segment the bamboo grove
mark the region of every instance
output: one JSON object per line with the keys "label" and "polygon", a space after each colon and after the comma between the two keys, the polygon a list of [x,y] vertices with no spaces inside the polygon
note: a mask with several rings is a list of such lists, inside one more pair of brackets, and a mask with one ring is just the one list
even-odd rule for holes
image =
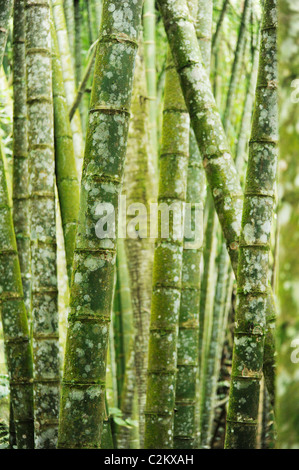
{"label": "bamboo grove", "polygon": [[299,0],[0,0],[0,449],[299,449],[299,299],[298,295],[299,183]]}

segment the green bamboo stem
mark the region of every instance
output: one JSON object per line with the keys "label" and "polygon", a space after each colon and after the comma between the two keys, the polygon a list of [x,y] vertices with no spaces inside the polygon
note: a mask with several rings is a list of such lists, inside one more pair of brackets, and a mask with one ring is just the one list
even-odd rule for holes
{"label": "green bamboo stem", "polygon": [[116,380],[117,384],[118,406],[120,409],[120,404],[125,371],[125,358],[123,340],[123,332],[121,315],[120,286],[119,277],[117,274],[116,279],[116,284],[115,289],[113,310],[114,318],[113,328],[114,334],[115,355],[116,367]]}
{"label": "green bamboo stem", "polygon": [[280,314],[278,318],[278,329],[277,346],[279,351],[277,376],[277,401],[278,447],[284,449],[299,449],[299,436],[298,363],[298,342],[299,332],[298,309],[298,290],[299,270],[297,261],[299,216],[297,179],[298,171],[298,127],[296,123],[299,108],[298,99],[298,56],[299,36],[298,32],[299,16],[299,4],[298,0],[291,1],[279,0],[279,48],[280,52],[279,61],[280,104],[280,144],[281,160],[280,183],[281,191],[279,217],[279,227],[280,225],[278,292],[280,307]]}
{"label": "green bamboo stem", "polygon": [[223,344],[222,337],[225,330],[226,324],[224,317],[227,288],[230,265],[225,244],[224,242],[221,246],[218,261],[218,272],[215,293],[215,298],[213,308],[209,346],[206,353],[205,369],[204,374],[205,378],[204,385],[202,389],[200,419],[200,448],[210,448],[212,436],[212,427],[214,416],[217,386]]}
{"label": "green bamboo stem", "polygon": [[[183,236],[175,238],[172,229],[168,238],[162,238],[160,233],[156,242],[153,271],[153,285],[150,330],[148,372],[145,426],[145,448],[171,448],[173,441],[173,428],[177,358],[176,356],[180,300],[183,242]],[[169,49],[166,73],[163,119],[158,203],[177,204],[178,209],[182,210],[186,195],[188,159],[189,155],[189,117],[180,88],[179,79],[171,58],[171,54]]]}
{"label": "green bamboo stem", "polygon": [[97,27],[98,31],[101,25],[102,11],[102,0],[93,0],[95,11],[95,15]]}
{"label": "green bamboo stem", "polygon": [[93,44],[97,34],[97,31],[95,31],[94,18],[92,12],[91,0],[86,0],[85,4],[86,6],[87,13],[88,27],[89,39],[90,45]]}
{"label": "green bamboo stem", "polygon": [[[218,220],[211,195],[209,194],[207,207],[208,213],[207,219],[208,219],[205,239],[207,245],[204,251],[204,268],[201,291],[200,314],[199,349],[200,381],[201,392],[200,401],[200,446],[204,448],[208,447],[209,437],[210,420],[213,413],[212,402],[211,404],[213,384],[210,373],[216,360],[217,344],[214,343],[217,329],[217,321],[213,313],[220,315],[220,311],[214,304],[214,298],[217,293],[214,288],[215,280],[216,243],[218,227],[219,227]],[[236,85],[240,74],[239,72],[242,59],[242,51],[244,47],[244,33],[249,17],[248,6],[248,2],[245,2],[242,20],[231,73],[230,85],[227,94],[226,106],[223,119],[224,129],[228,130],[232,112],[232,105],[234,102]],[[220,278],[223,277],[226,270],[223,268]],[[219,279],[219,283],[224,281]]]}
{"label": "green bamboo stem", "polygon": [[227,143],[225,134],[212,92],[210,83],[204,66],[201,61],[201,56],[196,35],[188,10],[186,0],[176,0],[172,2],[168,0],[158,0],[175,63],[180,76],[182,88],[189,111],[198,145],[203,157],[203,161],[208,181],[211,187],[215,205],[225,236],[232,263],[235,269],[237,265],[238,249],[238,240],[240,231],[242,204],[242,193],[237,175]]}
{"label": "green bamboo stem", "polygon": [[13,21],[14,21],[13,34],[13,93],[14,97],[13,102],[13,155],[14,159],[13,172],[13,216],[15,233],[17,242],[25,304],[28,315],[30,317],[30,297],[31,283],[30,279],[31,275],[30,268],[30,222],[28,190],[29,175],[28,173],[27,130],[26,85],[25,54],[25,19],[24,0],[16,0],[14,4]]}
{"label": "green bamboo stem", "polygon": [[245,0],[243,10],[237,43],[234,58],[230,79],[229,86],[224,114],[223,119],[225,132],[228,133],[230,126],[232,113],[232,109],[234,102],[238,80],[240,75],[240,71],[242,63],[242,59],[245,41],[246,39],[246,33],[247,27],[249,23],[251,7],[251,0]]}
{"label": "green bamboo stem", "polygon": [[25,9],[26,15],[26,63],[27,85],[28,141],[29,171],[30,177],[29,190],[31,209],[31,216],[30,223],[31,227],[32,293],[31,303],[33,322],[34,389],[35,395],[35,443],[37,448],[55,448],[57,440],[59,397],[59,356],[57,286],[56,259],[56,238],[54,176],[54,152],[51,56],[50,8],[49,1],[27,0]]}
{"label": "green bamboo stem", "polygon": [[277,102],[276,17],[276,0],[266,0],[264,5],[263,26],[262,24],[259,69],[255,105],[250,144],[240,242],[238,272],[238,304],[237,308],[231,384],[225,444],[225,448],[256,448],[256,443],[260,385],[263,367],[267,301],[270,239],[275,193],[278,129]]}
{"label": "green bamboo stem", "polygon": [[[62,0],[51,0],[54,20],[57,37],[61,61],[62,72],[63,76],[66,98],[68,107],[70,107],[72,104],[76,95],[75,75],[74,73],[65,21],[64,12],[62,4]],[[81,123],[79,111],[77,111],[71,122],[71,127],[73,135],[73,140],[77,169],[79,180],[81,179],[82,166],[83,162],[83,147],[84,149]]]}
{"label": "green bamboo stem", "polygon": [[76,166],[71,129],[69,120],[63,81],[59,52],[55,28],[52,23],[51,33],[52,41],[52,80],[53,94],[54,116],[55,165],[57,186],[59,199],[64,240],[68,278],[70,284],[75,243],[76,229],[79,210],[79,185]]}
{"label": "green bamboo stem", "polygon": [[258,44],[254,46],[254,49],[252,61],[252,65],[249,76],[242,116],[240,128],[235,154],[236,154],[235,161],[237,171],[242,180],[243,168],[247,158],[247,144],[249,140],[250,136],[250,125],[252,117],[252,113],[254,101],[255,92],[257,77],[258,66],[259,56],[259,49]]}
{"label": "green bamboo stem", "polygon": [[123,335],[122,339],[123,343],[125,365],[126,365],[130,355],[132,337],[134,334],[133,312],[132,307],[132,298],[129,273],[127,259],[125,249],[125,244],[123,239],[119,239],[117,247],[117,274],[119,278],[119,288],[121,316],[122,327]]}
{"label": "green bamboo stem", "polygon": [[33,381],[32,352],[26,310],[24,303],[20,268],[9,200],[1,148],[0,146],[0,234],[0,290],[1,316],[3,331],[7,366],[10,384],[10,400],[12,405],[17,444],[19,449],[34,448],[33,401]]}
{"label": "green bamboo stem", "polygon": [[220,39],[220,34],[224,20],[227,10],[228,7],[230,3],[229,0],[224,0],[223,3],[219,18],[217,23],[215,32],[212,39],[212,54],[213,56],[218,48]]}
{"label": "green bamboo stem", "polygon": [[[196,409],[196,380],[198,369],[198,350],[200,287],[200,266],[202,254],[202,245],[203,235],[202,228],[197,248],[183,248],[182,283],[179,322],[179,329],[177,353],[177,366],[176,391],[174,423],[174,448],[194,448],[196,435],[195,413]],[[197,145],[193,134],[191,131],[189,148],[190,152],[187,182],[187,202],[198,205],[196,211],[203,210],[203,201],[205,185],[204,173]],[[196,221],[193,207],[191,215],[193,231]],[[184,241],[193,243],[192,238]]]}
{"label": "green bamboo stem", "polygon": [[[128,262],[132,300],[133,316],[135,331],[135,338],[134,345],[135,351],[136,383],[138,399],[140,445],[143,449],[144,437],[144,414],[146,398],[146,389],[148,354],[152,273],[153,243],[149,236],[150,226],[149,219],[142,218],[142,214],[139,214],[139,231],[143,222],[147,229],[148,233],[146,238],[142,238],[137,235],[133,239],[129,234],[125,241],[126,255]],[[127,152],[127,160],[124,177],[124,193],[126,197],[127,208],[132,204],[142,204],[149,209],[149,204],[153,194],[153,174],[149,152],[148,131],[147,124],[149,117],[148,103],[146,99],[147,94],[145,68],[142,45],[140,45],[136,61],[130,124]],[[136,209],[128,217],[128,225],[133,224],[136,216]]]}
{"label": "green bamboo stem", "polygon": [[97,238],[95,230],[99,217],[94,206],[98,201],[111,203],[118,213],[118,197],[120,192],[125,158],[133,75],[142,5],[142,0],[131,4],[125,4],[120,0],[114,2],[112,11],[110,2],[106,0],[103,5],[103,14],[100,39],[98,44],[85,153],[78,226],[74,259],[71,295],[71,307],[67,338],[61,404],[59,443],[59,448],[98,448],[100,443],[104,409],[106,362],[111,307],[113,298],[116,249],[116,242],[114,238],[107,239]]}
{"label": "green bamboo stem", "polygon": [[12,14],[13,4],[13,0],[4,0],[1,2],[0,11],[0,67],[2,64],[8,35],[9,21]]}
{"label": "green bamboo stem", "polygon": [[[136,412],[136,406],[133,399],[137,398],[136,389],[135,357],[134,356],[134,345],[132,340],[128,361],[126,365],[122,394],[120,407],[122,412],[122,419],[125,420],[130,419],[134,419]],[[121,426],[117,426],[117,449],[135,449],[140,447],[139,440],[139,435],[136,436],[136,429],[132,429]]]}
{"label": "green bamboo stem", "polygon": [[80,4],[80,0],[74,0],[74,10],[75,32],[75,45],[74,49],[75,65],[75,71],[76,87],[78,88],[81,81],[82,69],[82,51],[81,28],[81,21],[82,23]]}
{"label": "green bamboo stem", "polygon": [[147,93],[147,97],[149,101],[149,126],[150,145],[154,166],[157,170],[157,106],[156,73],[156,38],[155,40],[156,24],[155,0],[145,0],[143,10],[143,35],[144,53],[146,72]]}
{"label": "green bamboo stem", "polygon": [[74,7],[74,0],[64,0],[63,3],[65,17],[67,29],[68,37],[69,44],[72,58],[74,58],[75,44],[75,28]]}
{"label": "green bamboo stem", "polygon": [[[226,242],[233,269],[236,275],[240,232],[241,228],[242,192],[239,180],[229,149],[219,113],[216,106],[207,74],[201,60],[201,56],[195,32],[188,10],[186,0],[157,0],[159,5],[175,63],[179,74],[182,88],[199,148],[203,157],[203,162],[209,184],[212,190],[215,206]],[[266,359],[267,365],[265,372],[270,377],[271,387],[270,392],[273,396],[272,375],[274,367],[273,355]],[[275,312],[269,308],[269,321],[273,323]],[[272,291],[269,290],[269,305],[274,305]]]}
{"label": "green bamboo stem", "polygon": [[198,0],[197,15],[196,19],[195,24],[196,33],[201,53],[202,59],[206,69],[208,76],[210,71],[211,59],[211,52],[212,30],[213,8],[213,2],[210,0]]}
{"label": "green bamboo stem", "polygon": [[80,104],[85,92],[89,78],[93,70],[94,66],[95,59],[96,53],[96,47],[94,47],[90,58],[86,67],[85,72],[82,79],[78,89],[77,94],[71,107],[69,113],[69,118],[71,122],[73,118],[77,109],[80,105]]}

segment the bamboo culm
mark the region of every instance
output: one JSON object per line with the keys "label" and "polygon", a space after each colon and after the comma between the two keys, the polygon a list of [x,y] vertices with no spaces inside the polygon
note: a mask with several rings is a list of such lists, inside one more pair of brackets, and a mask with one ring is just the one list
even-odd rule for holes
{"label": "bamboo culm", "polygon": [[135,329],[134,351],[136,371],[136,381],[138,400],[140,445],[143,449],[144,437],[144,414],[146,398],[146,390],[149,332],[151,298],[152,262],[154,245],[149,237],[142,238],[142,226],[146,225],[148,232],[150,228],[149,221],[139,214],[137,223],[135,207],[137,210],[139,204],[143,204],[148,208],[153,192],[153,169],[149,149],[148,129],[147,124],[149,117],[148,101],[146,99],[147,91],[146,87],[145,62],[142,45],[140,43],[136,63],[131,112],[131,118],[127,150],[127,159],[124,176],[124,191],[128,207],[133,208],[128,217],[128,230],[135,230],[138,222],[140,231],[134,233],[132,238],[130,232],[125,241],[126,254],[129,269],[134,323]]}
{"label": "bamboo culm", "polygon": [[255,448],[256,444],[259,397],[264,358],[264,342],[266,323],[267,297],[269,281],[268,274],[271,226],[273,217],[278,149],[277,76],[277,62],[276,31],[277,23],[276,0],[266,0],[264,6],[258,78],[249,152],[239,252],[236,324],[235,328],[232,373],[225,443],[225,448]]}
{"label": "bamboo culm", "polygon": [[133,73],[141,18],[142,0],[128,5],[119,0],[114,1],[112,10],[110,1],[106,0],[103,5],[103,13],[100,37],[98,45],[87,133],[80,201],[79,217],[74,258],[69,321],[67,336],[61,403],[59,442],[59,448],[98,448],[100,444],[104,409],[106,363],[110,318],[113,297],[116,248],[115,238],[97,237],[98,230],[105,225],[106,221],[99,218],[100,213],[96,202],[101,201],[113,207],[117,218],[118,210],[118,197],[120,193],[125,158],[133,79]]}
{"label": "bamboo culm", "polygon": [[0,65],[2,65],[8,34],[9,23],[10,17],[11,19],[13,4],[13,0],[4,0],[1,2],[0,11]]}
{"label": "bamboo culm", "polygon": [[52,23],[51,33],[52,39],[52,80],[53,94],[54,116],[55,167],[56,179],[62,223],[68,278],[70,285],[74,250],[75,244],[76,229],[79,210],[79,186],[73,144],[72,136],[64,88],[59,52],[55,29]]}
{"label": "bamboo culm", "polygon": [[13,29],[13,91],[14,95],[13,122],[13,155],[14,159],[13,172],[13,214],[14,226],[18,249],[23,288],[25,305],[30,322],[30,293],[31,289],[30,250],[30,225],[29,202],[28,185],[29,181],[28,166],[27,120],[26,91],[25,37],[25,0],[16,0],[14,4]]}
{"label": "bamboo culm", "polygon": [[6,359],[10,385],[10,399],[12,406],[17,445],[18,449],[34,449],[33,397],[33,374],[32,353],[27,316],[23,295],[21,274],[11,211],[9,200],[1,148],[0,149],[0,232],[0,304],[3,329]]}
{"label": "bamboo culm", "polygon": [[29,170],[30,222],[32,287],[31,306],[32,311],[33,333],[34,381],[35,413],[35,447],[40,448],[55,448],[57,443],[58,425],[60,368],[59,351],[58,324],[56,248],[55,197],[54,188],[54,148],[51,49],[50,12],[50,5],[48,0],[41,4],[39,0],[27,0],[25,9],[26,15],[26,65],[27,87],[28,141]]}

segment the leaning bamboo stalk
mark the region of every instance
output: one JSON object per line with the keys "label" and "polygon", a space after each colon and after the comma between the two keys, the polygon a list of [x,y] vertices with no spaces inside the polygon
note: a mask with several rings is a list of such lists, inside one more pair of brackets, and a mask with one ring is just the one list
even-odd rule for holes
{"label": "leaning bamboo stalk", "polygon": [[[145,448],[171,448],[173,444],[173,429],[177,356],[176,352],[177,348],[178,325],[181,290],[181,282],[183,254],[183,235],[177,236],[175,232],[174,212],[168,236],[164,238],[161,229],[156,241],[153,270],[153,283],[149,348],[148,374],[145,420]],[[166,70],[162,133],[158,203],[175,204],[177,213],[183,210],[183,203],[186,198],[187,175],[189,152],[189,117],[181,90],[178,76],[169,49]]]}
{"label": "leaning bamboo stalk", "polygon": [[[242,193],[239,180],[231,155],[221,121],[206,72],[201,60],[201,56],[195,32],[188,10],[186,0],[157,0],[160,8],[174,59],[180,78],[182,88],[199,148],[203,156],[203,161],[208,181],[211,187],[216,209],[226,242],[233,269],[237,276],[237,268],[239,241],[241,227]],[[271,378],[271,394],[273,395],[272,373],[275,366],[275,361],[272,352],[270,356],[266,358],[267,366],[264,373]],[[269,322],[273,321],[270,317],[275,315],[275,309],[269,307]],[[269,306],[274,305],[272,292],[269,288]]]}

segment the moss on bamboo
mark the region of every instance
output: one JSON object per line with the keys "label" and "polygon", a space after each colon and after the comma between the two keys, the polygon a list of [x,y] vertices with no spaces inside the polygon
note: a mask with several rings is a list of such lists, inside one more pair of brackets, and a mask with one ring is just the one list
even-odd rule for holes
{"label": "moss on bamboo", "polygon": [[149,103],[149,125],[150,147],[155,167],[157,170],[157,126],[156,124],[157,118],[156,75],[156,43],[155,39],[156,25],[156,21],[155,0],[144,0],[143,17],[143,37],[144,51],[146,74],[147,92]]}
{"label": "moss on bamboo", "polygon": [[238,273],[238,304],[237,309],[231,384],[226,434],[226,448],[256,448],[256,439],[260,383],[263,367],[268,285],[268,271],[271,227],[275,194],[278,131],[277,98],[276,15],[276,0],[265,0],[264,10],[257,89],[250,144],[240,242]]}
{"label": "moss on bamboo", "polygon": [[96,208],[99,201],[112,204],[118,217],[118,197],[120,193],[125,158],[134,67],[142,4],[141,0],[131,4],[125,4],[120,0],[111,1],[105,0],[103,7],[103,15],[100,38],[98,45],[86,143],[81,193],[79,219],[75,249],[71,295],[71,307],[67,337],[61,404],[59,443],[59,448],[98,448],[100,443],[104,409],[106,362],[109,329],[114,283],[116,240],[112,238],[108,239],[97,238],[95,228],[99,218]]}
{"label": "moss on bamboo", "polygon": [[51,59],[50,7],[49,1],[27,0],[25,9],[26,15],[26,58],[29,159],[29,179],[31,237],[32,295],[31,301],[33,330],[35,413],[35,442],[37,448],[55,448],[57,440],[59,397],[59,355],[57,289],[55,204],[54,185],[54,149]]}
{"label": "moss on bamboo", "polygon": [[0,9],[0,66],[2,65],[8,34],[9,25],[9,21],[12,13],[13,4],[13,0],[4,0],[1,2]]}
{"label": "moss on bamboo", "polygon": [[28,188],[29,176],[28,172],[27,125],[26,89],[25,50],[25,9],[24,11],[25,0],[17,0],[14,4],[13,29],[13,92],[14,96],[13,105],[13,156],[14,160],[13,171],[13,212],[14,226],[18,249],[25,304],[29,317],[30,309],[31,272],[30,267],[30,222]]}
{"label": "moss on bamboo", "polygon": [[23,297],[22,282],[16,242],[8,194],[1,148],[0,150],[0,265],[0,302],[7,366],[9,374],[10,388],[10,398],[12,406],[16,435],[18,449],[34,448],[33,400],[33,381],[32,352],[26,310]]}
{"label": "moss on bamboo", "polygon": [[[183,244],[183,236],[176,238],[172,227],[168,238],[161,238],[161,232],[156,242],[153,271],[153,285],[150,330],[148,373],[145,430],[145,448],[171,448],[173,443],[173,427],[175,396],[175,388],[177,357],[176,353],[177,347],[178,323],[180,303]],[[183,203],[186,197],[187,174],[189,151],[189,117],[180,87],[179,79],[169,49],[166,73],[162,134],[162,142],[160,160],[160,173],[158,203],[177,204],[177,210],[183,210]]]}

